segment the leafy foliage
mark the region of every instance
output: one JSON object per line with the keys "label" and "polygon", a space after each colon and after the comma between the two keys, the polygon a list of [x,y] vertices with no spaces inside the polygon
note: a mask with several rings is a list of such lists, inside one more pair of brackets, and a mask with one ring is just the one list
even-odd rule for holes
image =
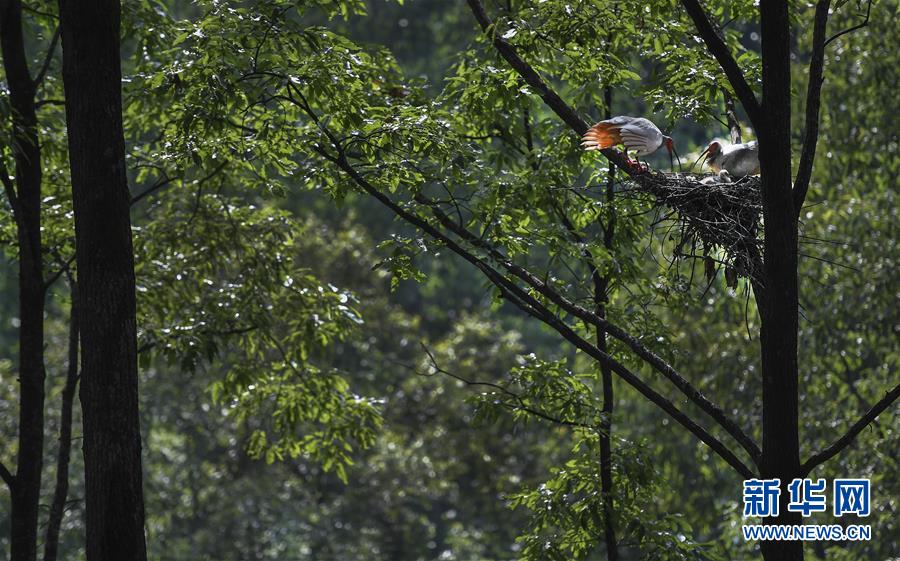
{"label": "leafy foliage", "polygon": [[[451,235],[493,265],[504,259],[535,272],[548,286],[584,307],[595,304],[591,269],[613,278],[607,316],[672,363],[748,431],[759,425],[756,310],[745,284],[730,289],[719,275],[706,287],[699,264],[666,262],[675,243],[619,174],[608,197],[606,163],[579,151],[577,140],[497,54],[489,38],[503,36],[582,115],[651,114],[687,153],[719,134],[725,80],[677,3],[580,0],[488,3],[496,26],[481,35],[461,3],[312,0],[200,1],[188,5],[144,0],[124,4],[125,121],[134,204],[150,543],[156,558],[227,559],[585,559],[602,557],[598,435],[602,420],[613,422],[616,524],[626,556],[653,559],[752,559],[759,553],[740,538],[739,481],[705,448],[629,388],[616,384],[616,413],[608,419],[600,412],[597,365],[522,314],[424,228],[446,229],[447,221],[474,233],[478,243]],[[896,242],[893,179],[897,174],[896,110],[890,87],[899,66],[883,38],[892,35],[891,4],[880,3],[867,27],[828,45],[821,140],[809,205],[803,216],[802,418],[805,454],[821,448],[879,397],[897,369]],[[869,476],[876,490],[872,542],[822,545],[815,553],[838,560],[896,556],[897,433],[890,410],[848,452],[818,470],[821,477]],[[58,56],[40,85],[46,269],[59,275],[74,252]],[[758,92],[760,68],[753,1],[703,3]],[[48,396],[60,391],[69,303],[55,284],[48,299]],[[14,457],[15,371],[0,360],[0,461]],[[14,359],[15,281],[0,277],[0,350]],[[681,407],[696,412],[618,343],[609,352]],[[63,548],[77,558],[82,483],[76,474]],[[808,5],[794,4],[798,41],[795,84],[804,83]],[[26,11],[28,34],[45,46],[57,23],[50,12]],[[16,264],[15,231],[5,201],[0,207],[5,272]],[[418,224],[399,223],[350,175],[351,171]],[[856,5],[838,4],[828,29],[843,29],[860,21]],[[594,338],[594,329],[560,313],[574,333]],[[0,95],[4,138],[11,136],[8,106]],[[13,146],[8,141],[1,152],[9,170]],[[603,232],[613,223],[616,241],[606,245]],[[532,292],[554,313],[561,308]]]}

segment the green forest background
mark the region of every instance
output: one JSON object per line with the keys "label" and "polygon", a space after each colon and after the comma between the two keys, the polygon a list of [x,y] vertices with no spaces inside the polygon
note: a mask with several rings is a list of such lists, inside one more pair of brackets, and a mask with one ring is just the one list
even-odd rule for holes
{"label": "green forest background", "polygon": [[[500,383],[561,372],[581,399],[598,402],[596,366],[499,298],[478,270],[427,243],[364,194],[307,179],[269,181],[277,169],[221,171],[208,146],[195,150],[195,166],[180,164],[178,181],[160,187],[133,205],[139,309],[138,314],[148,556],[160,560],[500,560],[541,557],[535,543],[585,540],[570,558],[603,559],[602,549],[590,532],[564,534],[587,514],[570,509],[572,496],[595,485],[596,442],[575,429],[498,405],[490,389],[460,380]],[[806,452],[820,448],[866,410],[897,377],[900,328],[896,188],[898,174],[898,3],[877,1],[869,25],[837,41],[827,64],[820,143],[811,194],[801,222],[801,426]],[[756,546],[741,539],[741,479],[703,445],[617,379],[614,445],[625,559],[756,559]],[[661,229],[648,234],[655,215],[637,213],[622,226],[628,246],[618,292],[622,321],[658,336],[668,358],[746,428],[759,422],[756,321],[747,286],[729,289],[722,273],[707,287],[702,264],[669,264],[671,245]],[[494,60],[463,2],[445,0],[369,1],[364,15],[310,10],[297,25],[321,25],[373,49],[372,65],[392,53],[404,83],[363,85],[430,100],[483,76]],[[651,116],[674,137],[681,156],[696,155],[712,137],[728,137],[720,96],[672,91],[656,74],[677,80],[666,46],[625,41],[620,62],[632,71],[602,82],[603,67],[552,68],[584,115],[600,119],[604,83],[614,83],[612,113]],[[167,49],[181,19],[200,18],[204,5],[124,3],[129,30],[124,45],[126,137],[134,150],[129,170],[135,196],[156,184],[167,147],[141,152],[166,107],[154,107],[153,91],[166,81]],[[808,559],[884,560],[900,558],[900,441],[895,407],[862,433],[848,451],[818,470],[817,477],[871,477],[874,501],[871,542],[809,545]],[[0,262],[0,459],[15,455],[16,257],[10,248]],[[68,292],[61,278],[48,298],[46,362],[48,377],[46,504],[51,500],[61,391],[67,367]],[[61,537],[61,559],[82,558],[83,486],[76,400],[72,485]],[[531,104],[537,142],[549,158],[578,157],[576,145],[538,102]],[[50,189],[48,238],[71,250],[68,204],[62,180]],[[43,131],[49,157],[65,162],[64,129]],[[485,168],[517,170],[507,148],[499,148]],[[582,158],[589,179],[603,180],[606,161]],[[8,511],[0,510],[0,558],[8,551]],[[795,89],[803,83],[805,53],[798,47]],[[736,29],[738,40],[753,51],[754,29]],[[851,22],[859,16],[852,1],[835,18]],[[297,411],[315,406],[327,411],[312,421]],[[0,238],[9,243],[13,228],[4,214]],[[543,239],[529,238],[527,222],[521,232],[538,255]],[[62,108],[47,104],[48,122],[62,118]],[[703,110],[690,110],[690,97],[707,100]],[[249,385],[266,389],[260,399],[242,390]],[[34,15],[36,44],[47,37]],[[650,162],[666,170],[669,161],[657,154]],[[811,31],[798,29],[799,46]],[[265,380],[260,371],[285,374]],[[50,75],[48,89],[62,86]],[[562,13],[564,2],[548,2]]]}

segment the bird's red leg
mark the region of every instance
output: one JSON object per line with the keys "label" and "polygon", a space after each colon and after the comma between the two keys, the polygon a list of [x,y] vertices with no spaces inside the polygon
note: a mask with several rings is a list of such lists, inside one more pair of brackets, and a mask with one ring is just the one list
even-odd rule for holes
{"label": "bird's red leg", "polygon": [[633,161],[629,156],[625,148],[624,152],[626,159],[626,161],[629,167],[634,170],[640,171],[640,163],[637,159],[637,156]]}
{"label": "bird's red leg", "polygon": [[640,161],[638,156],[635,156],[635,160],[633,164],[636,169],[638,173],[645,173],[650,171],[649,165],[648,165]]}

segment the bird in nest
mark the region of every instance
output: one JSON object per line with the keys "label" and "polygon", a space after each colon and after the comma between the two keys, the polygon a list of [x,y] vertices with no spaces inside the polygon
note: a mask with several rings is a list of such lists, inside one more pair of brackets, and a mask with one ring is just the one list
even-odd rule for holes
{"label": "bird in nest", "polygon": [[728,145],[714,140],[700,155],[693,165],[695,165],[702,160],[714,171],[718,173],[725,172],[732,178],[737,179],[750,175],[760,174],[759,150],[757,141]]}
{"label": "bird in nest", "polygon": [[[629,164],[639,172],[646,172],[649,168],[638,159],[642,156],[646,156],[665,146],[669,153],[671,167],[674,169],[673,155],[677,160],[678,156],[675,151],[673,138],[663,134],[655,124],[646,118],[627,116],[618,116],[602,121],[590,127],[582,137],[582,147],[586,150],[602,150],[621,145],[625,148],[625,154]],[[630,150],[636,156],[634,161],[627,157]]]}

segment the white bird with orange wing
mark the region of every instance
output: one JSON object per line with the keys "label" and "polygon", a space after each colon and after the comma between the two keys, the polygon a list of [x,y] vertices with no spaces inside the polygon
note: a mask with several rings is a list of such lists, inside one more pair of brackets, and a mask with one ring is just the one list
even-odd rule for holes
{"label": "white bird with orange wing", "polygon": [[670,163],[674,169],[673,155],[677,158],[672,138],[663,134],[653,122],[645,118],[626,116],[618,116],[607,120],[601,121],[589,128],[582,138],[582,147],[586,150],[601,150],[621,145],[625,148],[626,158],[630,150],[634,154],[636,161],[630,163],[642,170],[639,157],[648,155],[654,152],[664,145],[669,152]]}

